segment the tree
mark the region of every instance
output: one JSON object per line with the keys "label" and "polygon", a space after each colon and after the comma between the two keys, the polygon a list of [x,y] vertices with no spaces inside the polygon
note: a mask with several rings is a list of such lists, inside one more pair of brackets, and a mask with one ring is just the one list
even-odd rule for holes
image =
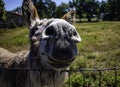
{"label": "tree", "polygon": [[107,7],[106,5],[108,16],[109,16],[109,20],[119,20],[120,18],[120,1],[118,0],[107,0]]}
{"label": "tree", "polygon": [[22,13],[22,7],[20,7],[22,6],[18,7],[13,10],[12,11],[12,12],[16,12],[20,14]]}
{"label": "tree", "polygon": [[51,0],[45,0],[45,7],[46,7],[45,11],[46,15],[48,18],[53,17],[54,17],[55,13],[56,3]]}
{"label": "tree", "polygon": [[100,10],[100,13],[105,13],[106,11],[106,2],[105,1],[101,1],[100,6],[99,4],[100,9],[99,7]]}
{"label": "tree", "polygon": [[99,2],[96,0],[86,0],[85,4],[84,5],[83,9],[86,14],[86,16],[88,20],[88,22],[90,22],[92,17],[94,16],[92,15],[97,15],[99,6]]}
{"label": "tree", "polygon": [[0,0],[0,21],[2,21],[6,20],[6,15],[5,17],[6,13],[5,9],[5,5],[3,1],[3,0]]}
{"label": "tree", "polygon": [[70,4],[62,3],[60,5],[56,7],[56,14],[55,12],[56,16],[54,17],[59,18],[60,18],[66,13],[70,10],[69,5]]}
{"label": "tree", "polygon": [[56,3],[51,0],[32,0],[34,4],[37,9],[38,13],[41,19],[42,18],[47,18],[54,17],[56,7]]}
{"label": "tree", "polygon": [[44,13],[45,5],[43,1],[44,0],[32,0],[34,4],[37,9],[38,13],[41,19],[42,18],[44,17]]}
{"label": "tree", "polygon": [[79,17],[80,20],[83,16],[87,15],[86,16],[87,18],[90,23],[92,16],[93,18],[94,13],[96,15],[98,15],[99,9],[98,10],[99,6],[99,2],[96,0],[72,0],[72,4],[70,1],[70,5],[75,7],[77,13]]}
{"label": "tree", "polygon": [[85,0],[72,0],[72,2],[70,2],[70,6],[73,8],[74,7],[75,8],[80,20],[80,22],[83,15],[83,8],[85,4]]}

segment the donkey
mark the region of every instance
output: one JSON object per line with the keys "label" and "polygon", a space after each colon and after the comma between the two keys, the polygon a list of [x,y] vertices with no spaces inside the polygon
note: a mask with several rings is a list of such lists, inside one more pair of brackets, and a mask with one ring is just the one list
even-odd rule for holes
{"label": "donkey", "polygon": [[[56,19],[58,18],[46,19],[40,20],[39,15],[38,17],[37,11],[31,0],[23,0],[22,10],[25,21],[29,29],[30,34],[29,32],[30,46],[29,53],[27,57],[21,58],[19,56],[14,58],[13,59],[11,64],[6,71],[6,68],[5,70],[3,69],[0,73],[0,83],[1,87],[62,87],[63,85],[63,83],[66,73],[62,71],[65,70],[69,67],[69,66],[75,59],[76,55],[78,54],[78,50],[76,46],[77,43],[81,41],[81,39],[75,27],[64,19]],[[14,69],[8,69],[13,67],[18,68],[25,68],[23,69],[16,70]]]}

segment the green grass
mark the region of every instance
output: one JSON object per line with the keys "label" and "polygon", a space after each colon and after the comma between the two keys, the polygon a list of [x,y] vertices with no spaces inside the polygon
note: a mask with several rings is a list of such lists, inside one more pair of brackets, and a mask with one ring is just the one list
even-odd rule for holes
{"label": "green grass", "polygon": [[[72,69],[91,68],[100,69],[105,68],[120,67],[120,31],[120,22],[98,22],[96,23],[78,23],[75,25],[82,39],[81,43],[78,44],[79,54],[76,59],[72,64],[70,68]],[[71,85],[77,84],[78,85],[74,87],[83,87],[84,84],[85,86],[86,87],[98,87],[99,83],[99,72],[91,71],[92,72],[88,71],[90,72],[78,73],[72,73],[71,77]],[[115,77],[114,71],[104,71],[102,72],[101,83],[102,81],[101,87],[115,87],[115,85],[114,81]],[[119,87],[120,85],[120,71],[117,71],[117,78],[116,82],[117,87]],[[68,87],[69,80],[67,79],[65,82],[66,87]],[[84,78],[86,79],[86,83],[84,83]]]}
{"label": "green grass", "polygon": [[28,49],[28,45],[29,41],[28,36],[28,29],[25,27],[21,27],[23,28],[11,29],[4,29],[6,30],[1,29],[0,32],[0,47],[2,47],[9,50],[10,51],[15,52],[23,50]]}
{"label": "green grass", "polygon": [[[92,68],[90,67],[95,68],[112,67],[120,67],[120,37],[119,38],[120,32],[120,22],[99,22],[95,23],[78,23],[75,25],[82,39],[81,43],[78,44],[79,54],[76,60],[72,66],[70,67],[73,68]],[[80,61],[78,64],[76,61]],[[76,66],[74,65],[79,64]]]}

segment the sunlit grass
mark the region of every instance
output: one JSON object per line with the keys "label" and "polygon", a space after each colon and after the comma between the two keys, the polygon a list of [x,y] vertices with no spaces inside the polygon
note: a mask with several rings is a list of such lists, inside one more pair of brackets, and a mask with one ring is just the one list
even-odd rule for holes
{"label": "sunlit grass", "polygon": [[4,29],[0,30],[0,47],[2,47],[8,49],[10,51],[15,52],[20,51],[26,49],[28,49],[28,42],[29,44],[28,40],[29,42],[28,37],[28,29],[25,27],[21,27],[23,28],[12,29],[2,30]]}
{"label": "sunlit grass", "polygon": [[[77,56],[76,60],[71,67],[71,68],[95,68],[112,67],[120,67],[120,37],[119,38],[120,32],[120,22],[100,22],[96,23],[76,23],[76,25],[75,25],[82,39],[82,42],[78,44],[79,51],[79,55]],[[79,60],[79,67],[77,64],[77,67],[75,65]]]}
{"label": "sunlit grass", "polygon": [[[76,23],[76,25],[75,25],[82,39],[82,42],[78,44],[79,54],[76,59],[72,64],[70,68],[73,69],[83,69],[87,68],[98,69],[107,68],[120,67],[120,31],[120,22],[98,22],[96,23]],[[82,72],[82,71],[79,73],[72,73],[71,77],[71,81],[72,82],[70,83],[80,85],[75,87],[84,87],[82,86],[88,84],[91,85],[93,87],[98,87],[99,83],[99,72],[94,72],[96,71],[90,72],[91,71],[85,72],[86,71]],[[101,87],[114,87],[114,82],[115,76],[114,71],[103,71],[102,74],[101,83],[102,81]],[[118,69],[117,73],[117,86],[120,86],[120,73]],[[69,79],[66,79],[65,85],[68,85],[64,87],[68,87],[69,81]],[[84,79],[82,78],[85,78],[85,84],[84,83]]]}

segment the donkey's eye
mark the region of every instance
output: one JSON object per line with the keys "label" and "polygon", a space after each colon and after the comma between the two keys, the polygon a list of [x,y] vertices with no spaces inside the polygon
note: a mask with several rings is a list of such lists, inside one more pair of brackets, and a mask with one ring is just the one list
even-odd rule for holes
{"label": "donkey's eye", "polygon": [[38,29],[38,27],[34,27],[33,29],[32,27],[32,30],[37,31]]}
{"label": "donkey's eye", "polygon": [[49,27],[48,27],[45,32],[47,36],[48,35],[52,35],[56,32],[55,31],[53,26]]}
{"label": "donkey's eye", "polygon": [[35,27],[31,29],[32,36],[38,29],[38,27]]}

